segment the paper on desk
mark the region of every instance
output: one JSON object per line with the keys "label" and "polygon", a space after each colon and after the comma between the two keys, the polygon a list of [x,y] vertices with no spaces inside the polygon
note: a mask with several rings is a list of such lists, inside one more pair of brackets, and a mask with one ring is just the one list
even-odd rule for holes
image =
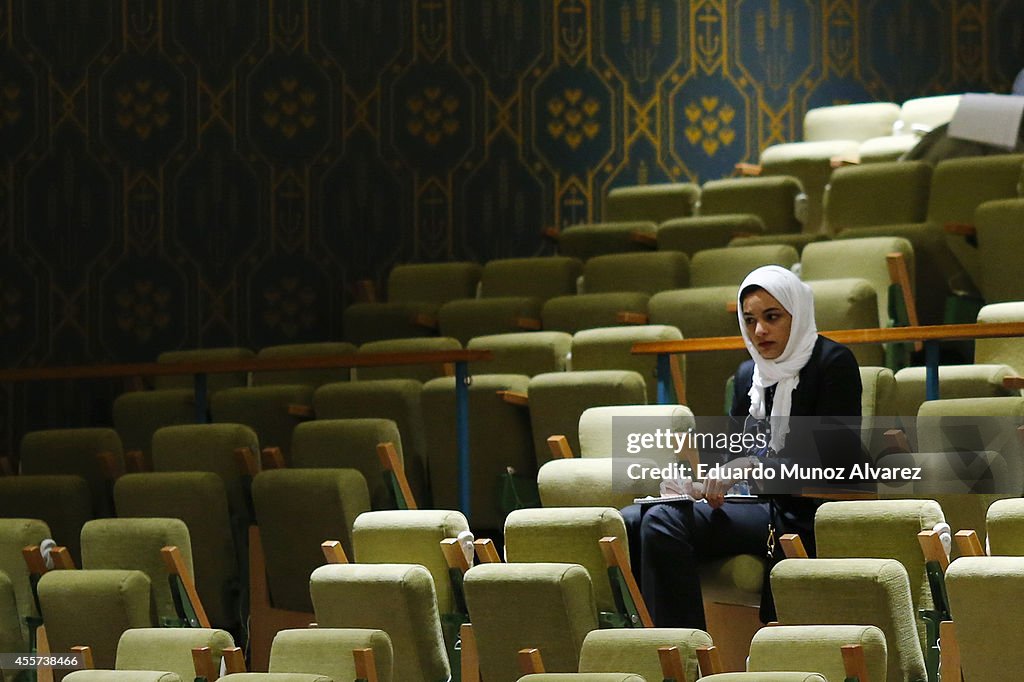
{"label": "paper on desk", "polygon": [[1008,95],[986,94],[965,94],[962,99],[950,123],[948,131],[950,137],[982,143],[1006,149],[1013,149],[1017,145],[1024,108],[1024,97]]}

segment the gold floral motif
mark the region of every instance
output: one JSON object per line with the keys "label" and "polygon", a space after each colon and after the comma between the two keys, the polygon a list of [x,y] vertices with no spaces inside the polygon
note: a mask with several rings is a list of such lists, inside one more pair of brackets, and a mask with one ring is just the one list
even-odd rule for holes
{"label": "gold floral motif", "polygon": [[571,88],[564,90],[561,97],[554,97],[549,100],[547,108],[551,117],[546,128],[553,139],[562,139],[572,150],[576,150],[585,139],[594,139],[600,131],[600,124],[596,118],[600,110],[600,103],[592,97],[585,99],[582,89]]}
{"label": "gold floral motif", "polygon": [[729,146],[735,141],[736,131],[731,127],[736,115],[736,110],[729,104],[720,107],[719,98],[714,96],[700,97],[700,102],[691,102],[684,111],[688,125],[685,129],[685,136],[691,145],[701,147],[707,156],[711,157],[715,155],[721,146]]}
{"label": "gold floral motif", "polygon": [[408,132],[414,137],[422,137],[429,146],[436,146],[446,137],[453,137],[460,130],[460,122],[456,116],[462,104],[454,94],[444,94],[442,88],[435,86],[426,87],[419,93],[408,98],[405,106],[409,115],[406,125]]}
{"label": "gold floral motif", "polygon": [[277,84],[268,88],[263,91],[263,103],[262,120],[268,128],[279,131],[286,139],[291,139],[302,130],[307,130],[313,127],[317,120],[315,109],[318,94],[309,88],[301,87],[298,80],[291,77],[281,78]]}
{"label": "gold floral motif", "polygon": [[272,329],[279,329],[288,338],[295,338],[300,331],[311,329],[317,320],[314,308],[316,301],[316,294],[312,287],[303,284],[296,277],[284,277],[275,285],[265,290],[264,297],[268,306],[263,315],[264,322]]}
{"label": "gold floral motif", "polygon": [[125,130],[134,131],[140,140],[147,140],[154,131],[165,128],[170,121],[170,114],[166,106],[170,97],[170,91],[162,86],[154,88],[152,80],[137,80],[131,85],[124,85],[116,91],[115,96],[118,109],[116,117],[117,123]]}
{"label": "gold floral motif", "polygon": [[146,342],[151,338],[155,330],[164,330],[170,325],[170,316],[167,310],[171,297],[170,291],[166,286],[157,287],[151,280],[139,280],[131,287],[124,289],[117,294],[115,299],[118,310],[117,325],[124,332],[133,334],[139,342]]}

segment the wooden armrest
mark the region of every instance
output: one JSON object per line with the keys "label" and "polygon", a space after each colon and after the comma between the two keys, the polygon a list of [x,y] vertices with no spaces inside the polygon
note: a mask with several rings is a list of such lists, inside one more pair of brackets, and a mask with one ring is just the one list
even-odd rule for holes
{"label": "wooden armrest", "polygon": [[51,551],[51,555],[55,569],[64,570],[77,570],[73,557],[65,546],[56,546]]}
{"label": "wooden armrest", "polygon": [[172,545],[161,548],[161,555],[169,574],[176,576],[180,581],[201,628],[211,628],[210,623],[197,591],[191,575],[182,557],[178,547]]}
{"label": "wooden armrest", "polygon": [[394,444],[390,442],[384,442],[377,445],[377,454],[383,468],[394,475],[405,504],[406,509],[414,510],[418,508],[415,499],[408,482],[402,463],[399,458]]}
{"label": "wooden armrest", "polygon": [[526,393],[507,390],[499,390],[495,393],[506,403],[524,407],[529,405],[528,395]]}
{"label": "wooden armrest", "polygon": [[[905,255],[899,252],[891,252],[886,255],[886,261],[891,283],[897,285],[901,292],[908,320],[907,321],[910,326],[916,326],[920,324],[909,273],[909,269]],[[923,347],[922,341],[915,341],[914,346],[916,351],[921,351]]]}
{"label": "wooden armrest", "polygon": [[544,666],[540,650],[536,648],[525,648],[518,651],[517,658],[521,674],[523,675],[538,674],[546,672]]}
{"label": "wooden armrest", "polygon": [[280,448],[276,446],[271,446],[262,449],[261,454],[261,465],[263,470],[284,469],[286,466],[283,455]]}
{"label": "wooden armrest", "polygon": [[553,459],[573,459],[574,455],[567,439],[564,435],[554,435],[547,438],[548,448],[552,455]]}
{"label": "wooden armrest", "polygon": [[537,331],[542,329],[542,324],[541,320],[534,318],[519,317],[515,319],[514,323],[517,328],[529,331]]}
{"label": "wooden armrest", "polygon": [[455,363],[443,363],[441,367],[441,371],[445,377],[455,377]]}
{"label": "wooden armrest", "polygon": [[808,554],[799,535],[793,533],[783,534],[780,538],[780,543],[784,553],[787,558],[808,558]]}
{"label": "wooden armrest", "polygon": [[840,647],[843,660],[844,668],[847,679],[855,679],[859,682],[870,682],[863,647],[860,645],[844,645]]}
{"label": "wooden armrest", "polygon": [[[681,405],[686,405],[686,393],[684,376],[681,364],[680,356],[676,354],[669,354],[669,368],[677,403]],[[687,448],[695,453],[696,452],[692,447],[692,445],[688,445]],[[697,471],[695,466],[693,472]]]}
{"label": "wooden armrest", "polygon": [[1020,390],[1024,389],[1024,376],[1008,376],[1003,378],[1003,387],[1009,390]]}
{"label": "wooden armrest", "polygon": [[709,647],[698,647],[696,651],[701,678],[702,677],[723,672],[723,667],[718,649],[713,645]]}
{"label": "wooden armrest", "polygon": [[259,471],[259,466],[254,452],[248,447],[241,447],[234,450],[235,461],[241,475],[244,476],[254,477]]}
{"label": "wooden armrest", "polygon": [[897,452],[907,453],[911,452],[911,448],[905,432],[900,429],[887,429],[883,435],[887,448],[891,449]]}
{"label": "wooden armrest", "polygon": [[761,175],[763,169],[759,164],[743,163],[738,163],[733,167],[737,173],[742,176],[757,176]]}
{"label": "wooden armrest", "polygon": [[36,545],[25,546],[22,550],[22,555],[30,575],[36,576],[40,576],[44,574],[49,570],[47,567],[39,546]]}
{"label": "wooden armrest", "polygon": [[641,593],[630,568],[626,551],[620,538],[611,536],[600,538],[599,544],[603,557],[608,568],[616,568],[621,574],[624,582],[635,607],[642,626],[648,628],[653,627],[653,622]]}
{"label": "wooden armrest", "polygon": [[378,298],[375,285],[373,281],[369,279],[362,279],[355,282],[356,298],[357,302],[372,303],[378,302]]}
{"label": "wooden armrest", "polygon": [[372,648],[358,648],[352,650],[356,674],[357,678],[366,682],[379,682],[379,678],[376,666],[374,653]]}
{"label": "wooden armrest", "polygon": [[745,231],[737,231],[732,233],[730,239],[737,239],[754,237],[762,235],[761,233],[757,233]]}
{"label": "wooden armrest", "polygon": [[71,652],[79,655],[82,669],[95,669],[95,663],[91,646],[81,645],[79,646],[73,646],[70,648]]}
{"label": "wooden armrest", "polygon": [[[194,670],[197,678],[203,678],[208,682],[212,682],[217,680],[219,671],[215,665],[213,659],[212,652],[209,647],[195,647],[191,649]],[[210,627],[208,625],[203,627]]]}
{"label": "wooden armrest", "polygon": [[939,533],[933,530],[925,530],[918,533],[917,537],[925,560],[927,562],[937,562],[944,574],[948,566],[949,560],[942,545]]}
{"label": "wooden armrest", "polygon": [[321,543],[322,552],[328,564],[348,564],[349,562],[343,547],[339,541],[335,540],[328,540]]}
{"label": "wooden armrest", "polygon": [[941,653],[939,674],[943,682],[962,682],[961,656],[954,621],[942,621],[939,626],[939,635],[941,643]]}
{"label": "wooden armrest", "polygon": [[543,229],[541,234],[543,238],[552,242],[557,243],[560,238],[560,228],[553,226]]}
{"label": "wooden armrest", "polygon": [[646,325],[649,321],[649,317],[646,313],[641,313],[625,311],[621,311],[616,314],[616,321],[621,324],[636,325]]}
{"label": "wooden armrest", "polygon": [[736,300],[731,300],[726,302],[725,307],[726,312],[734,314],[738,312],[738,304]]}
{"label": "wooden armrest", "polygon": [[438,320],[436,316],[424,313],[419,313],[412,316],[412,323],[416,326],[426,329],[435,331],[438,330],[439,326]]}
{"label": "wooden armrest", "polygon": [[126,473],[142,473],[147,471],[148,467],[146,466],[144,454],[141,450],[131,450],[124,453],[125,469]]}
{"label": "wooden armrest", "polygon": [[471,623],[465,623],[460,626],[459,635],[462,653],[460,666],[461,670],[461,682],[480,682],[479,655],[474,633]]}
{"label": "wooden armrest", "polygon": [[985,552],[980,542],[977,532],[973,530],[960,530],[953,536],[961,556],[985,556]]}
{"label": "wooden armrest", "polygon": [[860,160],[859,156],[851,156],[837,155],[830,158],[830,165],[833,169],[848,165],[860,165]]}
{"label": "wooden armrest", "polygon": [[122,468],[119,464],[118,459],[112,452],[101,452],[95,456],[103,478],[108,481],[116,481],[118,477],[122,474]]}
{"label": "wooden armrest", "polygon": [[630,242],[644,246],[654,248],[657,246],[657,238],[656,233],[635,231],[630,234]]}
{"label": "wooden armrest", "polygon": [[440,541],[441,550],[444,557],[449,568],[458,570],[464,574],[468,571],[470,567],[465,554],[459,541],[457,538],[446,538]]}
{"label": "wooden armrest", "polygon": [[247,671],[244,653],[242,649],[238,647],[230,647],[222,650],[225,671],[229,674],[236,673],[245,673]]}
{"label": "wooden armrest", "polygon": [[315,417],[315,414],[312,406],[303,404],[289,404],[287,407],[287,415],[303,419],[311,419]]}
{"label": "wooden armrest", "polygon": [[943,225],[944,232],[948,234],[959,235],[967,237],[976,237],[977,233],[977,228],[974,224],[955,222],[948,222]]}
{"label": "wooden armrest", "polygon": [[657,649],[663,677],[666,682],[686,682],[685,673],[680,652],[676,646],[665,646]]}
{"label": "wooden armrest", "polygon": [[502,559],[498,553],[492,540],[485,538],[474,540],[474,545],[477,557],[481,563],[501,563]]}

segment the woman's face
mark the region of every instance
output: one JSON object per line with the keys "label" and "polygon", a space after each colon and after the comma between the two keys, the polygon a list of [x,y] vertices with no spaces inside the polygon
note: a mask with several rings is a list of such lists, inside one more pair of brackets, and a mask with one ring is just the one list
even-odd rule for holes
{"label": "woman's face", "polygon": [[743,316],[747,334],[763,358],[772,360],[776,359],[785,351],[790,335],[793,316],[770,294],[763,289],[749,293],[743,301]]}

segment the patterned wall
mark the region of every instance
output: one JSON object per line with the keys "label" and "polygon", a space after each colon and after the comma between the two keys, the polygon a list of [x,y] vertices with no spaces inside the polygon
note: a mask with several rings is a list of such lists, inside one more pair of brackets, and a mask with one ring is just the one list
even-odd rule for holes
{"label": "patterned wall", "polygon": [[[341,312],[355,279],[382,278],[395,262],[541,254],[541,228],[600,218],[600,197],[613,185],[720,177],[770,143],[798,138],[803,114],[811,106],[979,89],[1005,91],[1024,60],[1024,4],[1017,0],[0,0],[0,345],[6,366],[152,359],[161,349],[234,344],[253,346],[339,337]],[[100,383],[81,387],[52,384],[3,388],[7,436],[30,426],[102,417],[112,387]]]}

